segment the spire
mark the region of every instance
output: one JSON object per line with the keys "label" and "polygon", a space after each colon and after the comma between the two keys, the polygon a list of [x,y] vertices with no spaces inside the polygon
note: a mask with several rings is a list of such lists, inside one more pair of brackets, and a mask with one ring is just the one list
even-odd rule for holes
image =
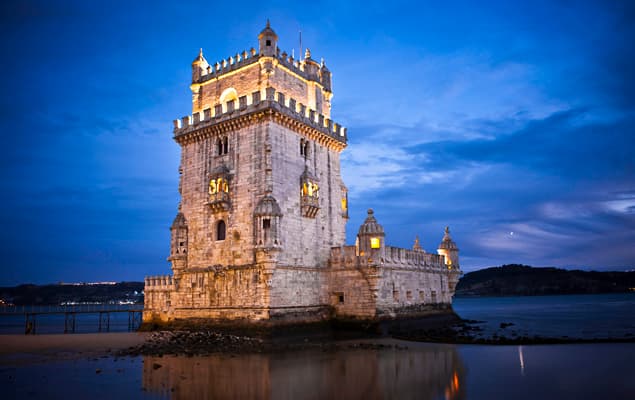
{"label": "spire", "polygon": [[307,47],[305,51],[305,59],[311,59],[311,52],[309,48]]}
{"label": "spire", "polygon": [[420,244],[419,236],[418,235],[415,237],[415,241],[413,246],[413,250],[419,252],[423,252],[423,250]]}
{"label": "spire", "polygon": [[450,235],[450,231],[448,226],[446,226],[444,231],[444,235],[442,241],[439,246],[440,249],[457,250],[458,250],[456,244],[452,239]]}
{"label": "spire", "polygon": [[193,64],[201,63],[206,62],[206,61],[203,55],[203,51],[200,47],[198,56],[193,60]]}
{"label": "spire", "polygon": [[261,55],[270,56],[275,56],[277,49],[277,43],[278,37],[271,27],[268,18],[266,27],[262,30],[258,36],[259,44],[259,50]]}

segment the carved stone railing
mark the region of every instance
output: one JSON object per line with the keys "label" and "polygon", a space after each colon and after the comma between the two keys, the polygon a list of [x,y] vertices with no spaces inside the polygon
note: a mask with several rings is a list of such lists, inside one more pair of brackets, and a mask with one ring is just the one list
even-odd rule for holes
{"label": "carved stone railing", "polygon": [[301,197],[301,204],[302,216],[310,218],[315,218],[320,208],[319,205],[319,198],[313,196],[303,195]]}
{"label": "carved stone railing", "polygon": [[144,291],[146,292],[151,291],[155,291],[174,290],[174,281],[172,275],[162,275],[160,276],[151,276],[145,277],[144,283],[145,283]]}
{"label": "carved stone railing", "polygon": [[223,211],[227,211],[230,209],[231,205],[230,197],[229,193],[224,191],[220,191],[209,195],[209,199],[208,204],[214,213]]}
{"label": "carved stone railing", "polygon": [[[357,251],[355,246],[344,246],[331,248],[330,261],[330,265],[335,268],[360,267],[370,265],[376,265],[388,267],[396,267],[403,268],[444,272],[449,270],[445,263],[445,258],[440,255],[407,249],[389,246],[385,246],[382,256],[378,260],[368,256],[358,256]],[[453,267],[452,271],[461,271]]]}

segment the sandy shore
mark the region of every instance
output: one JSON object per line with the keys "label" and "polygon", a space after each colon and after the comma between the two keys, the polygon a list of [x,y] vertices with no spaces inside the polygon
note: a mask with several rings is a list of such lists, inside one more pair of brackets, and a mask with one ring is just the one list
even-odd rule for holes
{"label": "sandy shore", "polygon": [[45,361],[55,359],[70,359],[80,357],[95,357],[116,352],[134,346],[141,345],[147,337],[148,333],[104,333],[70,334],[20,335],[0,335],[0,365],[9,365]]}

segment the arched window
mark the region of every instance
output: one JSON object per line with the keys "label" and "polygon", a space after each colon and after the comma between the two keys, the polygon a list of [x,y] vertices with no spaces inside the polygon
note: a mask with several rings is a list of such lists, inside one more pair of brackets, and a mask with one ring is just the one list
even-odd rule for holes
{"label": "arched window", "polygon": [[225,89],[222,93],[220,97],[220,103],[225,103],[229,101],[236,100],[238,100],[237,91],[233,88],[229,88]]}
{"label": "arched window", "polygon": [[221,241],[221,240],[225,240],[226,236],[226,226],[225,222],[222,220],[217,223],[216,236],[216,240]]}
{"label": "arched window", "polygon": [[226,136],[222,136],[217,139],[216,148],[217,146],[217,155],[223,155],[228,154],[228,137]]}
{"label": "arched window", "polygon": [[309,153],[309,141],[304,139],[301,139],[300,142],[300,155],[305,157],[306,158],[308,157]]}

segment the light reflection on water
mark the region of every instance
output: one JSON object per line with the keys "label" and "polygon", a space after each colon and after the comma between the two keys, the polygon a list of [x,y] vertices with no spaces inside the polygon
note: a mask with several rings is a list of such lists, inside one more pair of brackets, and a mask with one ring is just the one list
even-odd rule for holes
{"label": "light reflection on water", "polygon": [[631,400],[635,391],[635,343],[504,346],[470,345],[443,345],[408,342],[397,342],[402,346],[408,346],[407,351],[390,348],[339,351],[335,352],[301,351],[278,354],[220,355],[205,357],[115,357],[63,360],[34,364],[0,364],[0,399],[13,399],[89,398],[94,400],[139,398],[186,399],[210,398],[221,399],[438,399],[590,400],[594,399]]}
{"label": "light reflection on water", "polygon": [[211,398],[305,399],[411,399],[465,399],[464,390],[465,369],[454,346],[421,346],[416,349],[402,350],[392,349],[327,352],[308,351],[274,355],[255,355],[196,357],[144,357],[143,376],[143,387],[145,391],[174,399]]}

